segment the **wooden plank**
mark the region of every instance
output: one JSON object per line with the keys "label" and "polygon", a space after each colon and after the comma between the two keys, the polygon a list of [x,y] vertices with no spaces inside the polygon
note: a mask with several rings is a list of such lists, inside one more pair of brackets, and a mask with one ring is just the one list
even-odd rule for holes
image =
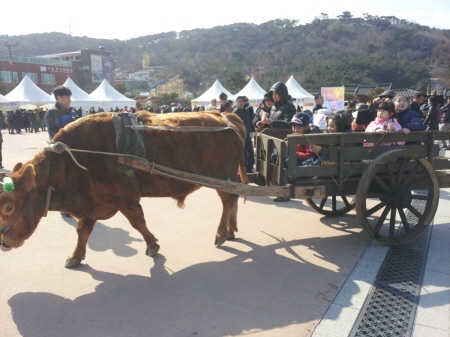
{"label": "wooden plank", "polygon": [[292,132],[291,128],[287,129],[277,129],[270,128],[266,129],[262,132],[257,134],[259,135],[263,135],[266,137],[271,137],[275,138],[282,139],[286,138],[287,135],[292,134]]}
{"label": "wooden plank", "polygon": [[265,186],[263,187],[243,184],[199,175],[178,170],[152,163],[142,158],[123,156],[118,156],[118,163],[151,173],[193,184],[215,189],[221,191],[239,195],[266,196],[292,197],[315,196],[319,197],[324,194],[325,190],[323,186],[314,186],[310,187],[304,186],[297,187],[292,185],[280,186]]}
{"label": "wooden plank", "polygon": [[432,165],[435,170],[449,170],[450,168],[450,158],[446,157],[434,157],[434,160],[432,161]]}
{"label": "wooden plank", "polygon": [[340,149],[340,153],[338,163],[338,177],[337,179],[339,184],[341,184],[344,178],[344,173],[342,169],[343,166],[345,161],[348,154],[347,153],[352,151],[347,151],[346,146],[346,135],[347,134],[343,133],[340,135],[339,142],[340,146],[339,147]]}
{"label": "wooden plank", "polygon": [[[372,160],[376,158],[386,152],[397,149],[410,150],[416,152],[425,157],[428,157],[429,151],[428,145],[417,144],[413,145],[396,145],[388,146],[366,147],[362,146],[346,147],[347,150],[344,156],[344,161],[356,161],[364,159],[368,160]],[[339,161],[340,155],[339,148],[330,148],[330,161],[334,162]],[[431,145],[431,153],[432,157],[439,156],[439,145]]]}
{"label": "wooden plank", "polygon": [[[365,142],[377,142],[381,139],[381,142],[393,142],[404,141],[409,142],[428,141],[430,132],[433,134],[434,139],[438,140],[443,139],[450,140],[450,132],[422,131],[418,132],[411,132],[410,134],[398,133],[388,133],[383,136],[383,135],[376,133],[353,132],[351,133],[334,133],[328,134],[322,133],[303,135],[292,134],[287,136],[287,141],[290,146],[296,144],[339,144],[340,140],[340,135],[345,135],[345,144],[351,145],[352,144],[361,144]],[[263,138],[266,135],[262,135]]]}
{"label": "wooden plank", "polygon": [[327,176],[325,177],[333,176],[337,177],[338,171],[338,167],[337,163],[333,165],[329,165],[321,164],[323,165],[305,166],[298,166],[292,170],[293,175],[288,177],[289,181],[294,180],[298,178],[314,177],[319,176]]}
{"label": "wooden plank", "polygon": [[446,173],[438,172],[436,172],[436,174],[438,182],[440,188],[449,188],[450,186],[450,174]]}

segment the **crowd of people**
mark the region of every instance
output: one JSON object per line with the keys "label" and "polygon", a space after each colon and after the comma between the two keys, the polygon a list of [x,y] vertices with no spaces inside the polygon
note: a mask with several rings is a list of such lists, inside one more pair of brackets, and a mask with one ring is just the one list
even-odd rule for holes
{"label": "crowd of people", "polygon": [[[293,133],[304,134],[315,132],[373,132],[383,134],[387,132],[402,132],[406,134],[416,131],[431,130],[438,130],[445,131],[450,130],[450,97],[445,104],[439,104],[437,96],[433,95],[429,96],[419,92],[415,95],[411,101],[405,96],[397,95],[391,90],[387,90],[371,101],[365,103],[354,101],[349,101],[347,109],[333,113],[324,108],[324,98],[319,94],[315,96],[315,108],[311,111],[295,106],[285,84],[277,81],[262,98],[262,102],[256,112],[249,103],[247,97],[243,96],[237,97],[234,106],[232,102],[227,101],[226,95],[222,93],[220,99],[221,105],[214,98],[204,111],[220,111],[224,113],[235,113],[241,118],[246,128],[247,134],[243,154],[247,172],[254,172],[255,157],[252,140],[256,131],[260,132],[266,128],[291,129]],[[322,161],[328,160],[329,146],[323,146],[314,144],[309,146],[297,145],[297,166],[303,166],[320,165]],[[321,130],[319,126],[313,124],[314,116],[326,111],[325,127]],[[442,140],[441,149],[450,150],[450,145],[446,140]],[[270,155],[273,162],[280,160],[276,151]],[[278,198],[273,199],[277,202],[290,200],[288,198]],[[381,142],[381,146],[393,145],[388,142]],[[364,146],[373,146],[373,143],[364,143]],[[405,142],[396,142],[397,145],[401,145]],[[289,157],[281,160],[288,161]]]}
{"label": "crowd of people", "polygon": [[7,128],[10,135],[15,133],[19,134],[23,132],[28,133],[43,131],[45,131],[45,125],[44,121],[45,111],[43,108],[31,110],[23,109],[10,110],[6,111],[6,115],[0,111],[0,124],[2,129]]}

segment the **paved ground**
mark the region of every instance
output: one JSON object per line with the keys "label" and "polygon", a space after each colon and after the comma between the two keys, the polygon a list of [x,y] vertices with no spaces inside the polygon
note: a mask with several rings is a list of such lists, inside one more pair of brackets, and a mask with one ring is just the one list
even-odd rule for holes
{"label": "paved ground", "polygon": [[[240,198],[238,216],[239,238],[218,249],[213,246],[214,236],[221,212],[221,204],[215,191],[203,188],[186,198],[186,209],[180,210],[171,198],[141,199],[150,230],[157,236],[162,249],[154,259],[144,256],[145,242],[120,213],[110,220],[98,222],[89,241],[86,260],[77,269],[64,269],[64,261],[76,245],[75,220],[62,218],[58,212],[50,212],[47,218],[43,218],[33,236],[20,248],[0,255],[2,289],[0,293],[0,324],[2,336],[148,336],[152,337],[217,336],[307,336],[322,331],[321,336],[327,336],[325,322],[330,321],[342,325],[339,319],[351,306],[353,296],[370,287],[370,277],[364,274],[358,282],[362,287],[345,289],[351,293],[339,292],[347,279],[355,278],[356,265],[368,258],[379,259],[376,254],[386,249],[372,244],[366,251],[370,239],[359,227],[354,213],[338,218],[325,218],[314,212],[300,200],[278,204],[266,197],[248,197],[245,205]],[[10,170],[16,162],[29,159],[43,148],[47,139],[47,134],[8,135],[3,129],[3,165]],[[332,302],[345,295],[347,307]],[[439,291],[448,296],[448,285]],[[432,303],[424,306],[435,308]],[[431,283],[429,291],[436,285]],[[314,331],[321,320],[322,324]]]}

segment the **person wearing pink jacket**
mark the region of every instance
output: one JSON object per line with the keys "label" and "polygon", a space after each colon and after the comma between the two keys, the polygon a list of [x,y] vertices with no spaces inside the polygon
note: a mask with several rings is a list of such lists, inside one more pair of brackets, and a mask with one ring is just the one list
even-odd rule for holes
{"label": "person wearing pink jacket", "polygon": [[[397,120],[396,116],[395,107],[393,103],[389,102],[382,102],[378,107],[377,115],[376,119],[369,124],[364,132],[374,132],[378,133],[383,134],[387,132],[404,132],[402,127]],[[406,142],[383,142],[378,145],[386,146],[395,145],[404,145]],[[364,146],[374,146],[375,143],[364,142]]]}

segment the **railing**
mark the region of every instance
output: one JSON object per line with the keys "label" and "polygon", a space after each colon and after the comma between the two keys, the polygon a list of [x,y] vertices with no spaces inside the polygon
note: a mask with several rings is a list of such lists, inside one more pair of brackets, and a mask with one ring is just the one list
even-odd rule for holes
{"label": "railing", "polygon": [[[72,61],[64,61],[44,58],[34,57],[16,56],[12,55],[10,59],[14,62],[28,63],[31,64],[46,65],[57,66],[72,67]],[[0,61],[9,61],[9,55],[1,54],[0,55]]]}

